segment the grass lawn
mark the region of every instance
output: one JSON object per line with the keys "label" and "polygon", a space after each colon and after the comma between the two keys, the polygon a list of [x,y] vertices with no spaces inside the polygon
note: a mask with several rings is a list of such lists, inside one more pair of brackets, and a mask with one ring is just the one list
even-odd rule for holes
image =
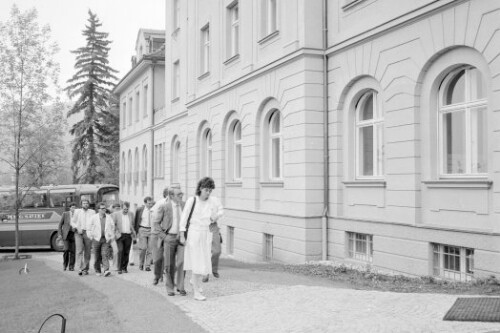
{"label": "grass lawn", "polygon": [[[118,319],[112,311],[106,297],[78,281],[67,276],[76,272],[59,272],[49,268],[42,262],[34,260],[8,260],[0,262],[0,332],[18,333],[38,332],[44,320],[52,314],[61,313],[66,319],[66,332],[120,332],[120,325]],[[51,319],[44,325],[42,332],[61,332],[61,320],[58,316]],[[19,274],[19,269],[23,267],[28,262],[29,274]]]}
{"label": "grass lawn", "polygon": [[415,277],[411,277],[400,275],[389,275],[367,267],[352,267],[342,264],[327,265],[318,263],[298,264],[294,265],[275,263],[243,263],[230,259],[223,259],[222,262],[224,266],[254,270],[286,272],[293,274],[297,274],[316,277],[326,279],[344,284],[349,287],[357,289],[415,293],[435,293],[458,294],[483,295],[489,295],[493,296],[500,295],[500,281],[495,277],[483,278],[468,282],[456,282],[429,276]]}

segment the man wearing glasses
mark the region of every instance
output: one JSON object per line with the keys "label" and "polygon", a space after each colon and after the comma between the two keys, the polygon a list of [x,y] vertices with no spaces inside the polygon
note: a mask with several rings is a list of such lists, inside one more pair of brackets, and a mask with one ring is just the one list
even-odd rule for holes
{"label": "man wearing glasses", "polygon": [[110,243],[115,237],[115,225],[113,220],[110,216],[106,214],[106,205],[102,203],[97,204],[98,210],[98,214],[94,215],[91,220],[90,230],[90,234],[92,241],[92,249],[95,259],[94,268],[97,276],[101,276],[101,264],[104,271],[104,277],[111,275],[108,256],[109,254]]}

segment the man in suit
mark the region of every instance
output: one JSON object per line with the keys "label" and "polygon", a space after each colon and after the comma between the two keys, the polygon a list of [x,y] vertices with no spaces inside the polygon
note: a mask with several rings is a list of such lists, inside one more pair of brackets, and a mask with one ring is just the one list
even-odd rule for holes
{"label": "man in suit", "polygon": [[72,201],[69,205],[70,210],[63,213],[61,220],[58,226],[58,230],[59,236],[63,239],[64,243],[63,262],[63,270],[66,271],[69,265],[69,270],[72,271],[74,270],[75,258],[75,241],[74,230],[71,225],[71,220],[74,214],[76,208],[76,204]]}
{"label": "man in suit", "polygon": [[136,234],[138,235],[140,252],[139,263],[139,269],[142,270],[150,271],[150,265],[153,263],[152,256],[151,231],[153,214],[152,213],[153,202],[152,198],[148,196],[144,198],[144,205],[137,210],[135,216],[135,221],[134,225]]}
{"label": "man in suit", "polygon": [[[91,219],[90,226],[87,232],[92,241],[92,250],[95,259],[94,266],[95,272],[97,276],[102,276],[106,277],[111,275],[108,254],[109,256],[110,243],[115,237],[115,225],[113,220],[110,216],[106,214],[106,204],[102,202],[97,204],[98,214],[95,214]],[[101,264],[104,271],[101,271]]]}
{"label": "man in suit", "polygon": [[153,219],[153,227],[158,236],[158,243],[163,243],[164,252],[163,257],[165,269],[167,295],[174,296],[174,286],[175,278],[177,278],[177,289],[182,296],[187,295],[184,286],[184,271],[183,267],[184,261],[184,246],[179,242],[180,235],[179,228],[182,210],[185,204],[181,199],[183,194],[179,188],[169,188],[169,200],[159,207]]}
{"label": "man in suit", "polygon": [[130,202],[123,202],[123,210],[112,213],[111,216],[113,220],[116,227],[115,234],[118,250],[118,274],[128,273],[127,267],[129,260],[129,255],[132,243],[132,240],[136,238],[136,233],[133,225],[134,221],[134,214],[129,211],[130,206]]}
{"label": "man in suit", "polygon": [[[151,232],[151,236],[150,241],[152,249],[153,269],[154,273],[154,277],[153,284],[157,285],[159,281],[163,281],[163,253],[164,251],[163,246],[163,242],[158,242],[158,233],[152,226]],[[153,205],[152,209],[153,219],[159,207],[168,202],[169,198],[168,191],[169,193],[169,189],[167,186],[163,191],[163,198],[159,200]]]}
{"label": "man in suit", "polygon": [[89,266],[91,257],[91,253],[92,241],[88,233],[91,219],[96,213],[95,211],[89,208],[90,204],[88,199],[82,199],[81,201],[82,209],[76,209],[71,222],[71,226],[76,230],[75,237],[76,257],[76,261],[79,265],[79,276],[88,275]]}

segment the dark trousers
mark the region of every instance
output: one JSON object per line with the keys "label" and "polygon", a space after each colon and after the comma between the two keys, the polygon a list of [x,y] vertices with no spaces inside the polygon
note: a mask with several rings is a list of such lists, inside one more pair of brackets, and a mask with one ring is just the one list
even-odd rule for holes
{"label": "dark trousers", "polygon": [[164,258],[166,281],[165,280],[167,292],[174,292],[175,278],[177,276],[177,289],[184,290],[184,271],[183,267],[184,261],[184,246],[181,245],[176,235],[168,234],[163,242],[164,252]]}
{"label": "dark trousers", "polygon": [[218,227],[214,232],[212,232],[213,235],[212,240],[211,253],[212,273],[218,273],[219,261],[219,260],[221,253],[221,237],[220,232]]}
{"label": "dark trousers", "polygon": [[75,261],[75,242],[74,233],[73,231],[69,231],[67,235],[66,239],[64,239],[64,243],[63,262],[63,267],[66,268],[69,266],[70,269],[74,269]]}
{"label": "dark trousers", "polygon": [[129,260],[129,256],[131,248],[132,242],[132,238],[130,234],[122,234],[120,238],[116,240],[118,248],[118,256],[117,260],[119,264],[118,265],[118,269],[119,271],[126,270],[128,266]]}
{"label": "dark trousers", "polygon": [[109,271],[109,258],[108,258],[110,246],[103,235],[99,241],[93,240],[92,247],[92,251],[94,254],[95,259],[94,268],[96,273],[101,273],[101,264],[104,271]]}
{"label": "dark trousers", "polygon": [[163,272],[163,266],[164,248],[163,243],[159,238],[157,234],[151,234],[150,242],[151,242],[153,257],[153,264],[154,268],[153,270],[155,278],[159,280],[162,276]]}

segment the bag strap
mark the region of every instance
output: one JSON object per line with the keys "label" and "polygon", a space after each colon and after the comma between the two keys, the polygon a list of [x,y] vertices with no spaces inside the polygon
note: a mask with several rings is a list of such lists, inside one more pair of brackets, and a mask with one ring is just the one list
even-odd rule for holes
{"label": "bag strap", "polygon": [[186,228],[186,233],[189,227],[190,223],[190,222],[194,209],[194,208],[196,204],[196,197],[197,196],[193,197],[193,202],[189,216],[187,221]]}

